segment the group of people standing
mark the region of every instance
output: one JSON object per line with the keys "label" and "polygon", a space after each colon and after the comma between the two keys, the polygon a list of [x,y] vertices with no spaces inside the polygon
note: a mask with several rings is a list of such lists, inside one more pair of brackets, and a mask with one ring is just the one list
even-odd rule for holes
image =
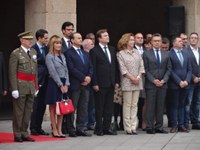
{"label": "group of people standing", "polygon": [[[199,38],[197,33],[191,33],[189,37],[189,43],[183,46],[183,40],[179,35],[172,39],[173,48],[169,51],[162,50],[162,36],[158,33],[151,35],[149,42],[144,44],[144,39],[141,33],[134,34],[126,33],[122,35],[117,45],[117,50],[108,44],[110,41],[108,31],[104,29],[97,30],[96,37],[98,42],[95,47],[95,36],[89,33],[87,39],[83,40],[81,34],[74,31],[74,25],[70,22],[64,22],[61,28],[63,35],[63,39],[57,35],[52,35],[48,41],[48,32],[43,29],[39,29],[35,34],[37,42],[32,46],[31,41],[33,37],[31,32],[24,32],[18,35],[22,45],[11,53],[9,61],[9,72],[10,86],[13,99],[13,125],[14,139],[16,142],[31,141],[36,141],[28,135],[29,120],[31,120],[30,125],[30,130],[32,135],[50,135],[42,129],[42,123],[46,105],[49,105],[50,119],[52,132],[52,136],[56,138],[65,138],[67,132],[70,137],[83,136],[92,136],[86,129],[94,129],[94,133],[98,136],[109,135],[116,135],[117,133],[110,129],[114,108],[114,91],[120,88],[122,94],[123,126],[126,134],[131,135],[137,135],[137,115],[139,119],[139,126],[149,134],[160,133],[169,133],[163,127],[163,115],[165,104],[167,110],[168,120],[171,127],[170,133],[178,132],[189,132],[189,127],[190,119],[194,129],[200,129],[199,115],[200,103],[200,71],[198,42]],[[67,115],[57,115],[55,110],[56,102],[70,97],[76,111]],[[6,92],[6,87],[4,93]]]}

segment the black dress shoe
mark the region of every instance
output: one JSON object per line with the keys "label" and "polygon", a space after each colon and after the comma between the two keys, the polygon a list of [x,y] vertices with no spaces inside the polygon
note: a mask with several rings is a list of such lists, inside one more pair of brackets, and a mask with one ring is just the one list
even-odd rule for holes
{"label": "black dress shoe", "polygon": [[88,137],[93,136],[91,134],[85,131],[77,131],[76,134],[78,136],[87,136]]}
{"label": "black dress shoe", "polygon": [[69,137],[77,137],[76,132],[69,132]]}
{"label": "black dress shoe", "polygon": [[87,127],[87,130],[94,130],[96,128],[94,126],[91,126]]}
{"label": "black dress shoe", "polygon": [[200,130],[200,125],[192,125],[192,129],[199,130]]}
{"label": "black dress shoe", "polygon": [[20,137],[15,137],[14,140],[16,142],[23,142],[22,138]]}
{"label": "black dress shoe", "polygon": [[163,129],[157,129],[156,128],[155,133],[168,134],[168,132]]}
{"label": "black dress shoe", "polygon": [[171,128],[170,131],[170,133],[176,133],[177,132],[177,128]]}
{"label": "black dress shoe", "polygon": [[42,129],[41,129],[37,131],[39,135],[48,135],[50,134],[46,132]]}
{"label": "black dress shoe", "polygon": [[31,129],[31,135],[39,135],[39,134],[35,129]]}
{"label": "black dress shoe", "polygon": [[148,134],[155,134],[155,130],[151,129],[147,129],[146,132]]}
{"label": "black dress shoe", "polygon": [[107,135],[117,135],[117,133],[109,130],[106,130],[102,132],[104,133],[102,134]]}
{"label": "black dress shoe", "polygon": [[23,135],[22,140],[24,141],[35,142],[35,139],[28,137],[29,136],[25,137]]}
{"label": "black dress shoe", "polygon": [[188,130],[184,127],[178,127],[178,132],[184,132],[188,133],[190,131]]}
{"label": "black dress shoe", "polygon": [[103,136],[104,135],[102,131],[100,131],[94,130],[94,134],[96,134],[98,136]]}
{"label": "black dress shoe", "polygon": [[146,128],[142,128],[142,131],[146,131],[147,129]]}

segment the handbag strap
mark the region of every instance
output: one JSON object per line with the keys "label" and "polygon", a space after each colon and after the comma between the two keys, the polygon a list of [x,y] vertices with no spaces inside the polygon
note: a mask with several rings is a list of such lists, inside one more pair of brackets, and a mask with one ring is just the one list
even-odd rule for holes
{"label": "handbag strap", "polygon": [[65,95],[67,95],[65,100],[63,97],[63,94],[61,94],[61,101],[64,102],[69,102],[70,100],[68,94]]}

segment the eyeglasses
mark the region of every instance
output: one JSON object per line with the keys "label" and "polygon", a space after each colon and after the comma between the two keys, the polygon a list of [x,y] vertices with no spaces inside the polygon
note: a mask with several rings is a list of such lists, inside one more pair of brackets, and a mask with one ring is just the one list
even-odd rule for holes
{"label": "eyeglasses", "polygon": [[64,30],[70,31],[74,31],[74,29],[66,29]]}
{"label": "eyeglasses", "polygon": [[197,37],[190,37],[190,39],[200,39]]}

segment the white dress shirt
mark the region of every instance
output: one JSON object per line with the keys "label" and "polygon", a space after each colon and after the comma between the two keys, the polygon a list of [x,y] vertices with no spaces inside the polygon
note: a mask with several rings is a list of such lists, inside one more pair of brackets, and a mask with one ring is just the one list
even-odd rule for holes
{"label": "white dress shirt", "polygon": [[199,55],[198,48],[196,49],[190,45],[190,49],[191,48],[194,55],[196,59],[197,64],[199,65]]}

